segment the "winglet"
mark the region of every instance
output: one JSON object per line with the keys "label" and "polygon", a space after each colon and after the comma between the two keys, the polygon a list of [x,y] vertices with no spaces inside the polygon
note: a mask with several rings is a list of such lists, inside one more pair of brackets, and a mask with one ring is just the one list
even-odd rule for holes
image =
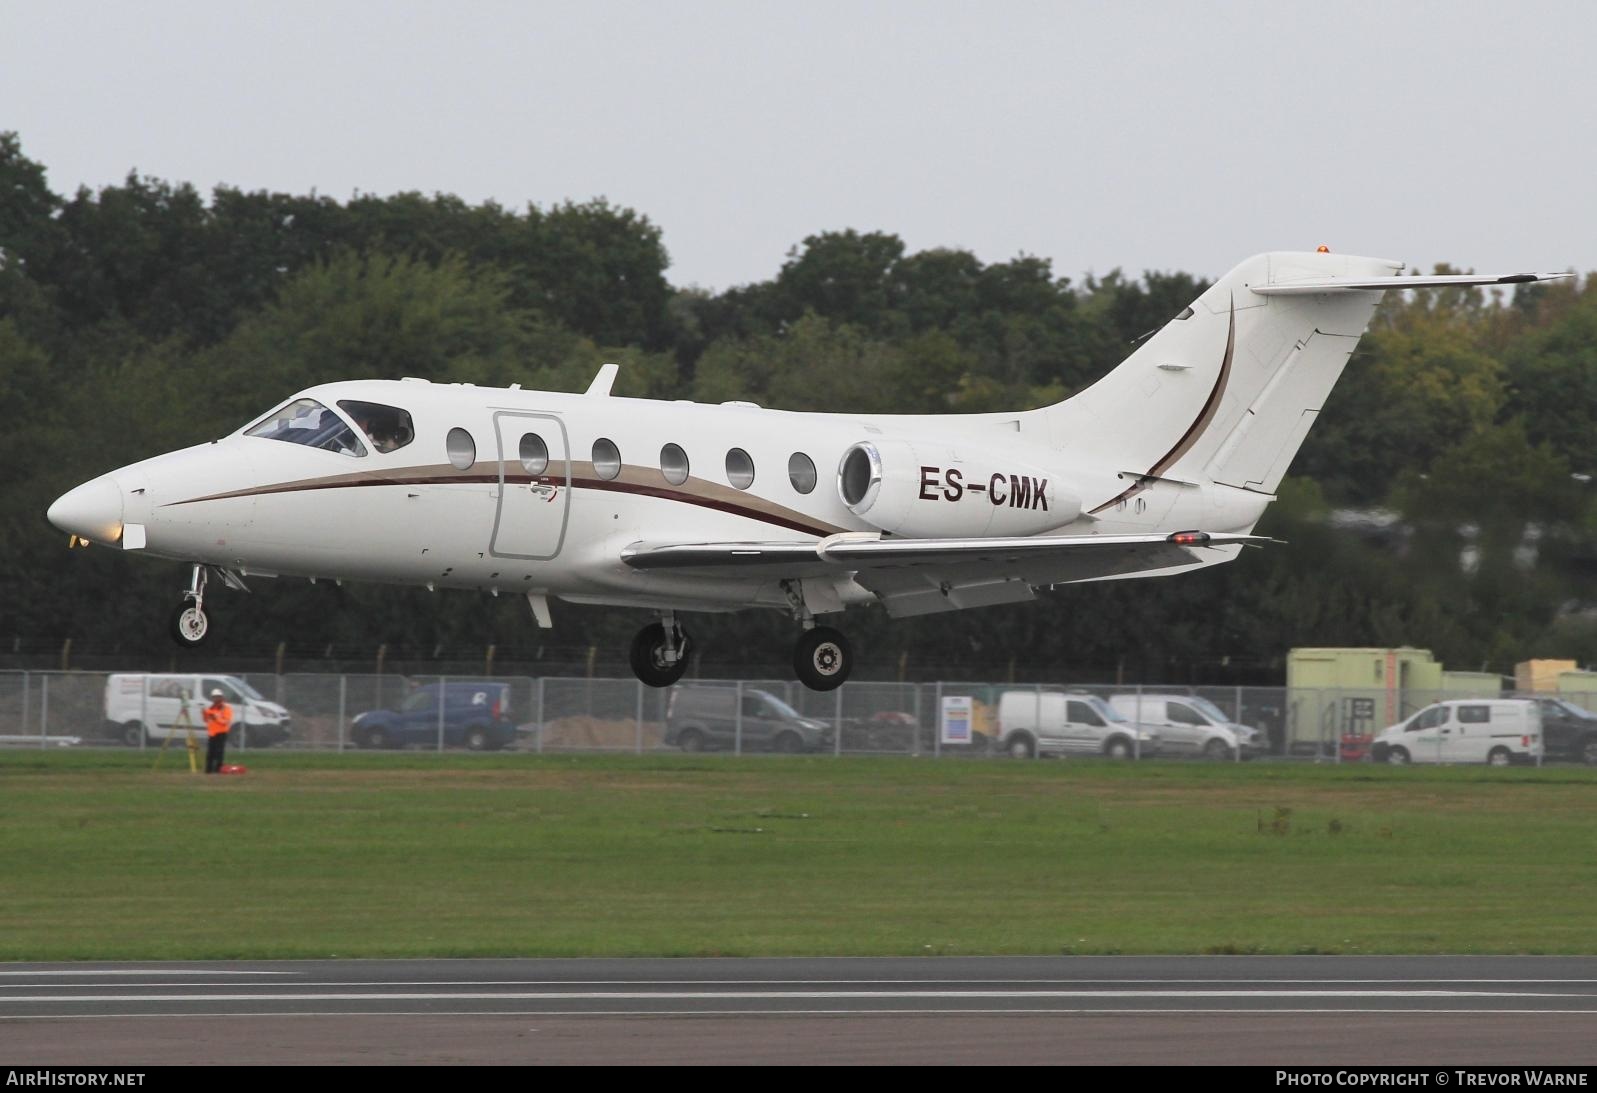
{"label": "winglet", "polygon": [[618,373],[618,365],[613,363],[603,363],[586,391],[586,395],[590,397],[608,397],[611,392],[611,388]]}

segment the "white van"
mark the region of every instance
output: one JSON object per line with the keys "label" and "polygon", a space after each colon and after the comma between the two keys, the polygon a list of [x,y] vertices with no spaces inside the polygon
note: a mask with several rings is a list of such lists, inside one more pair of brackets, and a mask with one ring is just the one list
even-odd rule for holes
{"label": "white van", "polygon": [[291,735],[291,719],[285,707],[265,699],[248,682],[233,676],[196,674],[112,674],[106,681],[104,711],[108,734],[130,746],[139,746],[142,740],[163,740],[172,735],[185,736],[189,724],[202,738],[205,732],[202,710],[209,703],[211,690],[222,690],[225,700],[234,708],[230,744],[257,747],[284,741]]}
{"label": "white van", "polygon": [[1536,701],[1525,699],[1465,699],[1440,702],[1424,708],[1406,720],[1383,730],[1372,742],[1370,753],[1374,761],[1401,764],[1413,762],[1434,763],[1487,763],[1494,765],[1535,762],[1542,755],[1543,745],[1540,710]]}
{"label": "white van", "polygon": [[1206,699],[1189,695],[1144,693],[1114,695],[1108,700],[1114,709],[1129,720],[1162,735],[1162,755],[1230,759],[1238,757],[1248,758],[1265,753],[1268,749],[1267,737],[1260,730],[1232,722],[1223,711]]}
{"label": "white van", "polygon": [[1115,758],[1148,757],[1159,752],[1160,738],[1156,732],[1140,731],[1099,697],[1084,693],[1065,693],[1030,690],[1003,691],[998,704],[999,747],[1007,754],[1019,758],[1065,753],[1102,754]]}

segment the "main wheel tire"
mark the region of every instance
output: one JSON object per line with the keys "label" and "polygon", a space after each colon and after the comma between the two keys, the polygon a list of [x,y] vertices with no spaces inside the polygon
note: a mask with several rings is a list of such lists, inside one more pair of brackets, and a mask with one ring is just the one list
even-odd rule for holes
{"label": "main wheel tire", "polygon": [[841,686],[851,674],[853,663],[852,653],[846,637],[839,631],[829,627],[815,627],[802,634],[795,648],[794,669],[799,681],[812,690],[829,691]]}
{"label": "main wheel tire", "polygon": [[688,753],[698,753],[704,751],[706,743],[704,735],[697,729],[690,728],[684,730],[679,734],[677,742],[681,750]]}
{"label": "main wheel tire", "polygon": [[1132,743],[1124,737],[1115,737],[1108,742],[1104,750],[1106,757],[1122,760],[1133,758],[1135,753]]}
{"label": "main wheel tire", "polygon": [[677,682],[685,672],[691,644],[685,632],[679,631],[681,644],[676,661],[669,664],[664,661],[666,642],[665,628],[662,623],[656,622],[641,629],[635,637],[630,648],[630,663],[635,676],[646,685],[658,688],[667,687]]}
{"label": "main wheel tire", "polygon": [[185,648],[196,648],[205,642],[211,631],[210,621],[207,613],[189,601],[185,601],[176,608],[170,617],[169,631],[177,644]]}
{"label": "main wheel tire", "polygon": [[122,743],[127,746],[136,748],[141,746],[147,739],[143,725],[137,721],[130,721],[121,726],[119,737]]}
{"label": "main wheel tire", "polygon": [[1508,766],[1511,762],[1511,755],[1507,748],[1499,747],[1491,750],[1487,758],[1487,763],[1492,766]]}
{"label": "main wheel tire", "polygon": [[1005,752],[1010,758],[1023,759],[1035,758],[1036,752],[1035,744],[1031,738],[1023,734],[1018,734],[1005,743]]}
{"label": "main wheel tire", "polygon": [[1221,740],[1210,740],[1203,749],[1204,758],[1213,761],[1230,760],[1233,751]]}
{"label": "main wheel tire", "polygon": [[1410,762],[1410,756],[1406,749],[1401,747],[1392,747],[1387,755],[1387,762],[1392,765],[1408,765]]}
{"label": "main wheel tire", "polygon": [[480,726],[473,726],[466,731],[465,738],[465,745],[470,751],[480,752],[489,750],[490,740],[487,730]]}

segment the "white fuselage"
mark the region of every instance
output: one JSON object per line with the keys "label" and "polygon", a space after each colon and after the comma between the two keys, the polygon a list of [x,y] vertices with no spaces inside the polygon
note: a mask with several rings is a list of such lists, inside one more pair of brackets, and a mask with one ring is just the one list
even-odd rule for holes
{"label": "white fuselage", "polygon": [[[875,438],[918,441],[951,453],[967,473],[948,477],[949,466],[923,470],[914,503],[954,523],[1010,514],[1028,485],[1046,479],[1063,523],[1050,528],[1046,510],[1023,513],[1047,534],[1110,534],[1189,528],[1248,531],[1268,499],[1225,487],[1174,490],[1150,507],[1155,489],[1094,516],[1078,515],[1125,492],[1124,468],[1094,463],[1091,454],[1051,445],[1042,411],[956,417],[842,415],[775,411],[744,404],[713,405],[402,381],[348,381],[315,387],[301,394],[330,408],[352,398],[404,409],[413,419],[414,439],[396,451],[353,454],[238,433],[120,468],[70,494],[94,495],[103,512],[97,541],[116,543],[124,526],[142,527],[146,552],[250,574],[405,583],[557,596],[579,602],[716,611],[788,603],[777,579],[754,572],[709,576],[630,568],[621,561],[622,550],[638,542],[818,541],[843,533],[881,533],[850,511],[838,492],[838,463],[851,445]],[[548,464],[529,474],[518,453],[529,432],[542,439]],[[447,439],[453,429],[468,433],[475,455],[451,461]],[[688,465],[667,478],[661,449],[678,445]],[[871,599],[871,593],[845,580],[838,589],[842,605]],[[619,470],[594,454],[603,439],[616,445]],[[1081,502],[1067,511],[1056,498],[1066,493]],[[813,486],[802,472],[804,459],[815,469]],[[1038,473],[1013,476],[1008,464]],[[754,474],[734,455],[745,452]]]}

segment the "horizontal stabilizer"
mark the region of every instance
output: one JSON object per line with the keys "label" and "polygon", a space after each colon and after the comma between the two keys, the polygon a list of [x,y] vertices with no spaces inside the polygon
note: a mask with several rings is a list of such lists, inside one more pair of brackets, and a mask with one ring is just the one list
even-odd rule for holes
{"label": "horizontal stabilizer", "polygon": [[1571,272],[1557,273],[1528,273],[1501,275],[1482,275],[1396,276],[1361,279],[1348,278],[1296,281],[1249,287],[1258,295],[1305,295],[1339,291],[1379,291],[1462,286],[1513,285],[1562,279],[1574,276]]}

